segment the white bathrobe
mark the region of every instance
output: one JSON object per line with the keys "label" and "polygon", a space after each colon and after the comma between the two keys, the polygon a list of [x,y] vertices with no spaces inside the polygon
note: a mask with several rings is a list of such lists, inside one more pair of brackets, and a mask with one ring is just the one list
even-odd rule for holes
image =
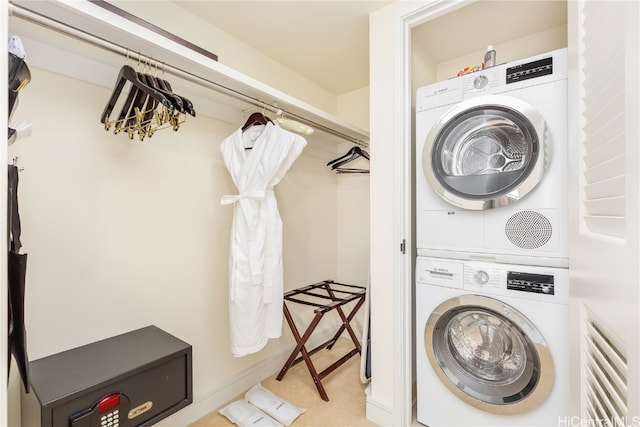
{"label": "white bathrobe", "polygon": [[[243,132],[240,128],[222,142],[221,147],[223,158],[238,191],[238,195],[226,195],[222,197],[221,204],[234,204],[229,263],[230,329],[232,355],[238,357],[257,352],[265,346],[268,339],[280,337],[282,333],[283,275],[282,250],[282,225],[273,188],[282,178],[306,145],[305,138],[269,123],[265,126],[254,126]],[[253,146],[247,151],[246,146]]]}

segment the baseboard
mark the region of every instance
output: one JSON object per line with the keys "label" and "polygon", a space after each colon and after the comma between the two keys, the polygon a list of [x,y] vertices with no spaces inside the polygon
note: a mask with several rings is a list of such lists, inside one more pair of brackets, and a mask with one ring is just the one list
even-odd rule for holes
{"label": "baseboard", "polygon": [[[184,427],[200,419],[241,395],[257,383],[269,377],[280,370],[289,356],[291,349],[286,349],[276,356],[269,358],[258,363],[226,380],[213,390],[207,393],[202,393],[198,396],[194,396],[194,400],[192,404],[183,409],[157,424],[160,427]],[[327,330],[322,331],[318,330],[309,340],[307,348],[314,348],[332,338],[335,330]]]}
{"label": "baseboard", "polygon": [[393,426],[393,409],[391,404],[387,402],[383,402],[371,397],[372,396],[367,392],[366,407],[366,415],[367,419],[380,426]]}

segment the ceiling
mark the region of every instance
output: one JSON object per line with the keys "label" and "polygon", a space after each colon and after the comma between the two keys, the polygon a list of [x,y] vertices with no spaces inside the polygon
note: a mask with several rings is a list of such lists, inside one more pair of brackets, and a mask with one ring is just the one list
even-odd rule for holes
{"label": "ceiling", "polygon": [[499,45],[556,27],[567,25],[567,4],[565,0],[519,1],[491,0],[482,0],[474,2],[467,2],[466,6],[421,25],[415,27],[412,32],[412,41],[416,43],[419,49],[423,49],[434,63],[440,63],[478,51],[486,50],[487,44]]}
{"label": "ceiling", "polygon": [[269,0],[255,1],[199,1],[177,0],[176,4],[256,49],[336,95],[342,94],[369,86],[369,45],[368,22],[370,13],[393,2],[380,0],[374,1],[349,0],[345,1],[316,0],[290,1]]}
{"label": "ceiling", "polygon": [[[261,51],[273,59],[336,95],[340,95],[369,85],[369,14],[394,2],[386,1],[344,0],[340,1],[324,0],[263,0],[259,1],[237,0],[200,1],[176,0],[176,4],[249,45]],[[423,49],[436,64],[484,49],[488,41],[497,45],[560,25],[566,25],[566,0],[530,1],[480,0],[463,2],[464,7],[415,28],[412,32],[413,48]]]}

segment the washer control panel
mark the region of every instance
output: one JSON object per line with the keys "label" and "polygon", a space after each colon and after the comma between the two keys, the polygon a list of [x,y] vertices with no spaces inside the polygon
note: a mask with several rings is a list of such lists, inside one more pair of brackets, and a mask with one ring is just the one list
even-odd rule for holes
{"label": "washer control panel", "polygon": [[416,260],[415,280],[417,286],[438,286],[452,289],[456,289],[468,294],[481,294],[498,297],[508,297],[563,304],[568,304],[569,298],[569,280],[568,269],[516,264],[503,264],[481,261],[458,260],[418,256]]}
{"label": "washer control panel", "polygon": [[499,293],[500,289],[503,288],[504,278],[503,270],[489,264],[482,264],[468,263],[464,265],[464,288],[470,290],[478,290],[486,292]]}
{"label": "washer control panel", "polygon": [[526,273],[524,272],[509,271],[507,274],[507,289],[525,292],[548,294],[549,295],[554,295],[555,291],[554,286],[554,275]]}
{"label": "washer control panel", "polygon": [[536,267],[531,267],[478,262],[465,262],[463,275],[464,289],[468,291],[479,292],[496,295],[505,295],[510,294],[514,296],[531,297],[535,294],[541,297],[556,295],[556,278],[553,272]]}

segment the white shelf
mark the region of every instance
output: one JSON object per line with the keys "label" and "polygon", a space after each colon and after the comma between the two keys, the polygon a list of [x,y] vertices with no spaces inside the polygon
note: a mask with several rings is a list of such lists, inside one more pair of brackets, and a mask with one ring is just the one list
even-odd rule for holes
{"label": "white shelf", "polygon": [[[85,74],[73,76],[108,86],[113,85],[117,71],[124,63],[122,55],[99,49],[83,40],[78,40],[31,21],[23,15],[41,16],[64,29],[71,27],[70,31],[90,35],[105,42],[131,51],[131,57],[138,53],[155,59],[193,76],[193,83],[200,81],[213,88],[222,86],[228,90],[282,109],[291,117],[302,119],[327,136],[327,140],[336,143],[347,140],[367,146],[369,139],[368,132],[289,95],[228,67],[194,50],[189,49],[179,43],[88,1],[61,0],[57,1],[12,1],[14,16],[10,17],[10,31],[29,41],[38,54],[32,59],[42,63],[36,65],[70,75],[79,68],[76,63],[84,63],[81,72]],[[204,95],[199,89],[200,95],[207,98],[206,102],[238,111],[249,108],[250,104],[209,89]],[[107,67],[109,72],[99,71],[90,64]],[[100,75],[109,73],[113,76],[107,81]],[[70,65],[68,70],[64,71],[66,61]]]}

